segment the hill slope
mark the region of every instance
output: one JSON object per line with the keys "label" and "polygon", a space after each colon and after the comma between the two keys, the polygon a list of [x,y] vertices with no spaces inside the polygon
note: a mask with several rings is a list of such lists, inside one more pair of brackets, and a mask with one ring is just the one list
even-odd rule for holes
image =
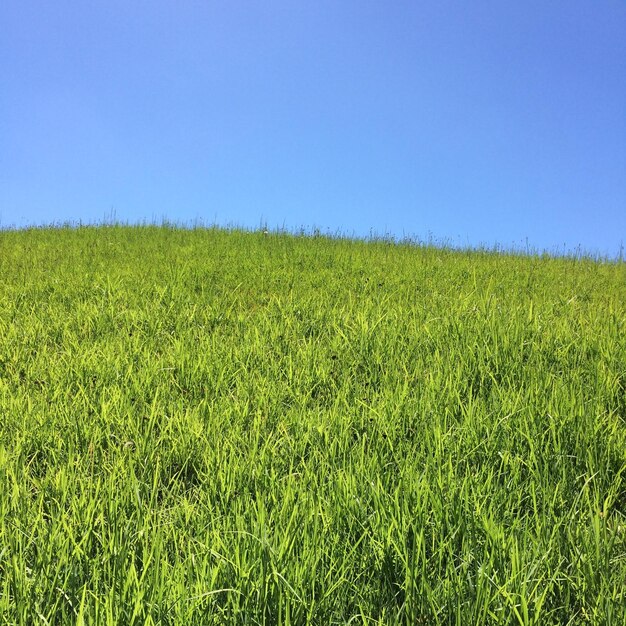
{"label": "hill slope", "polygon": [[353,624],[608,624],[626,619],[626,265],[579,260],[526,257],[288,235],[144,227],[102,227],[0,232],[0,614],[2,623],[189,624]]}

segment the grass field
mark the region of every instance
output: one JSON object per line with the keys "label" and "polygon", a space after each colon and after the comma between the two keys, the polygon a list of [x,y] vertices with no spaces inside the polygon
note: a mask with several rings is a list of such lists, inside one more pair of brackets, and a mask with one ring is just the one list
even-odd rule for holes
{"label": "grass field", "polygon": [[626,624],[626,264],[581,258],[554,258],[272,233],[157,227],[104,226],[0,232],[0,624],[208,625],[213,624]]}

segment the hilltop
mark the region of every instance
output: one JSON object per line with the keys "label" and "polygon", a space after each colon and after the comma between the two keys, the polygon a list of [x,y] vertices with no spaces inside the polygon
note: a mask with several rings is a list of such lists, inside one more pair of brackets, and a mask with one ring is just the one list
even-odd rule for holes
{"label": "hilltop", "polygon": [[3,623],[186,624],[608,624],[626,621],[626,263],[580,258],[464,250],[402,243],[201,228],[103,226],[0,232],[0,613]]}

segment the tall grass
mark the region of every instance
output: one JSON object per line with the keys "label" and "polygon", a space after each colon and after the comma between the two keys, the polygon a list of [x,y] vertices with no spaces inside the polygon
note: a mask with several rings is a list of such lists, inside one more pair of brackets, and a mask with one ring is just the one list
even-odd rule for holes
{"label": "tall grass", "polygon": [[520,624],[626,624],[626,264],[463,251],[397,244],[218,230],[115,226],[0,232],[0,624]]}

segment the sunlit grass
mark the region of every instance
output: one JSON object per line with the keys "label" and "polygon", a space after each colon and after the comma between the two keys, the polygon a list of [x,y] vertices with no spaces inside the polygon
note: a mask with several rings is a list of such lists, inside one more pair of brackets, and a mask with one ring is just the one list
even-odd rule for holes
{"label": "sunlit grass", "polygon": [[101,227],[0,232],[0,624],[625,624],[626,618],[626,265],[582,259],[523,256],[273,233],[145,227]]}

